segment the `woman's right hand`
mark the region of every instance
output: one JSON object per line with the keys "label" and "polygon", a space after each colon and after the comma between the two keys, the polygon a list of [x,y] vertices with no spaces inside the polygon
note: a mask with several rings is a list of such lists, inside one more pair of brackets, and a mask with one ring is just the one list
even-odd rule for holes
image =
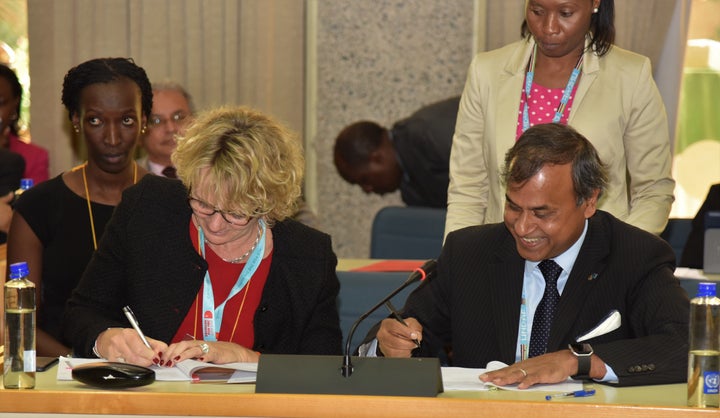
{"label": "woman's right hand", "polygon": [[159,363],[162,352],[166,350],[168,346],[164,342],[150,338],[146,338],[150,344],[152,349],[147,348],[135,330],[131,328],[110,328],[98,335],[95,345],[97,352],[101,357],[111,361],[121,362],[134,364],[142,366],[147,366]]}

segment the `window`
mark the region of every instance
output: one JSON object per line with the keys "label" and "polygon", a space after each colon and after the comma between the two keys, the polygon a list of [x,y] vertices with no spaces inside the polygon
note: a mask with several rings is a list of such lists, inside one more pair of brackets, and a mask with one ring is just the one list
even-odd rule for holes
{"label": "window", "polygon": [[670,217],[693,218],[708,192],[710,185],[720,181],[720,112],[717,105],[717,99],[720,95],[720,18],[720,0],[692,0],[688,38],[684,64],[674,151],[673,175],[677,183],[675,191],[676,199]]}

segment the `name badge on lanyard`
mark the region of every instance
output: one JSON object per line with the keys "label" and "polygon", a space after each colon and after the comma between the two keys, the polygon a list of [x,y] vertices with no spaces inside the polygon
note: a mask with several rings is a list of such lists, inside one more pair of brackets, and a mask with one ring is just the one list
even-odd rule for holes
{"label": "name badge on lanyard", "polygon": [[[262,234],[257,246],[253,251],[226,299],[219,305],[215,307],[214,295],[209,270],[206,271],[203,284],[202,327],[203,339],[207,341],[216,341],[219,336],[226,303],[243,289],[252,277],[260,264],[264,254],[266,231],[266,226],[263,220],[259,219],[259,225],[262,230]],[[202,228],[198,228],[198,241],[202,252],[202,256],[205,257],[205,243],[204,234]]]}

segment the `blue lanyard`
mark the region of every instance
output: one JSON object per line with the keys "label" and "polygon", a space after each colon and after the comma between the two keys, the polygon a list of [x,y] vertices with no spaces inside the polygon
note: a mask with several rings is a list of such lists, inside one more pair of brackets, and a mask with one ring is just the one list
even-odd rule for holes
{"label": "blue lanyard", "polygon": [[528,325],[527,300],[525,290],[525,284],[523,284],[523,289],[521,302],[520,315],[519,341],[520,345],[520,361],[526,360],[528,358],[529,346],[529,332]]}
{"label": "blue lanyard", "polygon": [[[203,288],[202,332],[204,341],[216,341],[219,335],[226,303],[243,289],[255,272],[260,264],[264,255],[266,226],[262,219],[259,219],[259,225],[262,230],[262,234],[257,246],[253,251],[226,299],[219,305],[215,307],[214,295],[212,285],[210,278],[209,267],[205,274]],[[198,227],[198,243],[201,249],[203,258],[205,258],[205,243],[204,234],[201,227]]]}
{"label": "blue lanyard", "polygon": [[[584,54],[582,54],[570,76],[564,91],[560,104],[556,110],[555,114],[552,121],[554,123],[560,122],[562,116],[578,78],[583,64]],[[536,57],[537,46],[535,44],[529,67],[530,68],[526,75],[524,92],[525,96],[525,101],[523,109],[523,132],[527,130],[530,126],[529,117],[529,104],[531,92],[531,89],[534,77],[534,69]]]}

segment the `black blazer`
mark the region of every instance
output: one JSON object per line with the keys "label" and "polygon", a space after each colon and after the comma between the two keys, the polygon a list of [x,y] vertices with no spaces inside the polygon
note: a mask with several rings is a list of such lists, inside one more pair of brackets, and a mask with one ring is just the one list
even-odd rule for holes
{"label": "black blazer", "polygon": [[[560,350],[600,322],[611,310],[616,309],[622,314],[622,326],[611,333],[589,340],[598,356],[617,373],[620,385],[640,385],[686,381],[687,366],[689,301],[674,275],[674,252],[662,239],[622,222],[605,212],[599,211],[590,219],[586,237],[559,302],[556,319],[549,337],[548,351]],[[449,234],[438,262],[438,277],[421,286],[409,296],[404,311],[405,316],[417,318],[424,327],[424,342],[421,355],[437,355],[443,347],[452,344],[452,361],[455,366],[482,368],[490,361],[497,359],[511,365],[515,360],[525,259],[518,254],[514,240],[503,223],[465,228]]]}
{"label": "black blazer", "polygon": [[[130,305],[148,336],[169,343],[182,322],[202,284],[207,264],[194,248],[188,232],[191,213],[187,200],[187,191],[181,182],[158,176],[145,176],[138,184],[127,189],[107,226],[103,237],[81,280],[68,303],[64,321],[64,336],[72,343],[75,354],[86,357],[92,356],[92,347],[98,334],[109,327],[128,327],[121,310],[123,306]],[[341,335],[336,300],[340,285],[335,272],[337,260],[332,250],[329,236],[292,220],[275,223],[273,229],[273,256],[269,273],[254,320],[255,337],[253,350],[267,353],[304,354],[341,354]]]}

